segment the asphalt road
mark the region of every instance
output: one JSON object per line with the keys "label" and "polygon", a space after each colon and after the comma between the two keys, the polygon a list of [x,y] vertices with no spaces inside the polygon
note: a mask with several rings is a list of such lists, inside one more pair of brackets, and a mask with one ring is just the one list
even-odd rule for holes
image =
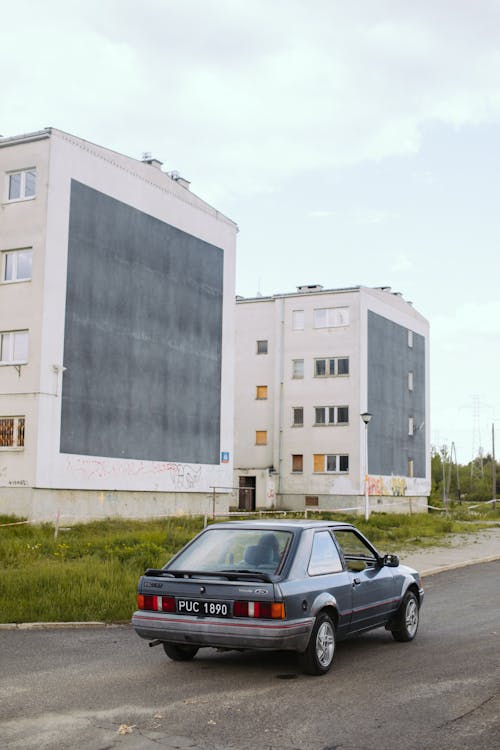
{"label": "asphalt road", "polygon": [[383,630],[338,644],[334,669],[324,677],[302,676],[292,655],[201,651],[192,663],[169,662],[161,647],[151,649],[128,628],[0,632],[0,747],[9,750],[107,750],[114,747],[129,750],[256,750],[374,750],[497,750],[500,746],[500,561],[439,574],[425,580],[426,594],[419,634],[412,644],[397,643]]}

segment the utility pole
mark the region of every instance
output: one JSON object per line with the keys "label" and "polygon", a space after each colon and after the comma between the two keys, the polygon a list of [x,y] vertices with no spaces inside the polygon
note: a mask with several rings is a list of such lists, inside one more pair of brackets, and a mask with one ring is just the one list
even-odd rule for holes
{"label": "utility pole", "polygon": [[496,470],[495,447],[495,435],[494,422],[492,422],[492,492],[493,508],[496,509]]}

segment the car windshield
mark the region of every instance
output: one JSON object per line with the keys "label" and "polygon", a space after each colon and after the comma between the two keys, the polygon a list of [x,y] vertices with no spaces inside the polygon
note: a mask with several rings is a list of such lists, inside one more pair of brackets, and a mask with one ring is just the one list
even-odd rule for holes
{"label": "car windshield", "polygon": [[220,529],[211,527],[184,549],[172,563],[168,564],[166,569],[171,570],[210,572],[254,572],[275,573],[278,569],[292,537],[292,532],[279,530],[245,529]]}

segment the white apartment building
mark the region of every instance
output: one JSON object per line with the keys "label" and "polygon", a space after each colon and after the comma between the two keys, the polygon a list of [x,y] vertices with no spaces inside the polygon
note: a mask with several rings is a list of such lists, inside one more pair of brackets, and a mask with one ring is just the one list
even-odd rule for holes
{"label": "white apartment building", "polygon": [[[142,517],[178,512],[205,512],[214,487],[232,486],[234,374],[234,292],[236,225],[190,191],[188,182],[174,173],[165,173],[156,159],[135,160],[50,127],[41,131],[0,140],[0,513],[16,514],[36,520],[51,520],[58,514],[72,521],[116,515]],[[217,494],[221,510],[228,504],[223,492]]]}
{"label": "white apartment building", "polygon": [[[371,510],[425,510],[430,489],[429,394],[429,325],[410,303],[389,288],[324,289],[320,286],[301,286],[295,293],[253,298],[237,298],[236,315],[235,442],[234,483],[239,489],[239,508],[274,508],[302,510],[306,507],[324,509],[364,509],[366,489]],[[360,416],[367,413],[372,415],[368,427]]]}

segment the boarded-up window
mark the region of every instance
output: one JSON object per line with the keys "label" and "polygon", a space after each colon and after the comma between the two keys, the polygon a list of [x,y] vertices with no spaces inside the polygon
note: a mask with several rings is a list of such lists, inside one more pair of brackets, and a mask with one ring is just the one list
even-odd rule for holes
{"label": "boarded-up window", "polygon": [[323,472],[324,470],[325,459],[324,454],[314,454],[313,458],[314,466],[314,472]]}
{"label": "boarded-up window", "polygon": [[318,496],[306,496],[305,499],[305,505],[308,507],[318,507],[319,503],[319,501]]}
{"label": "boarded-up window", "polygon": [[256,398],[259,400],[266,400],[268,397],[268,389],[267,385],[261,385],[256,387]]}
{"label": "boarded-up window", "polygon": [[292,472],[299,472],[297,473],[303,472],[303,454],[295,454],[293,455],[292,456]]}
{"label": "boarded-up window", "polygon": [[258,431],[260,430],[256,431],[256,445],[267,445],[267,431]]}

